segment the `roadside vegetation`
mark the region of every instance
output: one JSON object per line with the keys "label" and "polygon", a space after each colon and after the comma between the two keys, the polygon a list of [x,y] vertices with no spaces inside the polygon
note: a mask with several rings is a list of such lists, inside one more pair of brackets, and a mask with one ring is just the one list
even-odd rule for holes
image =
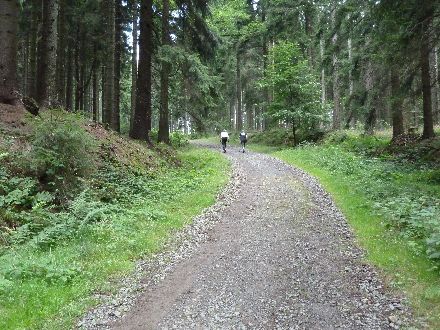
{"label": "roadside vegetation", "polygon": [[353,131],[340,131],[329,134],[321,141],[314,143],[303,143],[295,148],[288,148],[288,133],[281,130],[267,132],[252,134],[249,148],[255,151],[264,152],[281,159],[302,169],[318,178],[343,212],[352,227],[361,246],[366,249],[368,260],[384,271],[390,285],[404,290],[407,294],[411,304],[419,316],[426,319],[431,328],[440,328],[440,152],[440,139],[421,141],[408,137],[390,145],[390,136],[386,131],[373,136],[363,135]]}
{"label": "roadside vegetation", "polygon": [[[135,142],[105,130],[99,125],[90,125],[79,116],[54,111],[43,113],[43,119],[32,119],[30,132],[2,130],[0,137],[0,315],[0,329],[58,329],[71,327],[79,315],[98,301],[92,297],[97,293],[104,294],[116,289],[117,279],[131,271],[137,260],[158,251],[172,232],[190,222],[192,217],[214,202],[216,195],[227,179],[228,164],[220,154],[190,147],[181,135],[175,134],[170,138],[179,145],[178,149],[158,144],[153,148],[147,148],[145,143]],[[110,286],[109,279],[115,282]]]}

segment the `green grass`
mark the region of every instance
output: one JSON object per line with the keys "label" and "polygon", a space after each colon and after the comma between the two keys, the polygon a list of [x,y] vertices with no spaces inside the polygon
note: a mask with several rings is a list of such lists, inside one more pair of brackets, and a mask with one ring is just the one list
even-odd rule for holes
{"label": "green grass", "polygon": [[[396,223],[391,213],[400,211],[401,204],[387,210],[388,205],[381,205],[381,201],[408,195],[410,199],[420,196],[427,196],[438,202],[440,198],[440,186],[431,184],[426,178],[425,171],[414,166],[398,164],[360,155],[369,150],[369,144],[382,145],[384,141],[380,140],[347,142],[352,150],[357,149],[356,153],[331,143],[319,146],[307,146],[295,149],[276,150],[258,145],[248,145],[252,150],[266,152],[304,170],[319,179],[324,188],[330,193],[354,230],[358,242],[366,251],[366,259],[381,270],[389,286],[405,292],[417,316],[426,319],[431,329],[440,328],[440,280],[438,263],[427,258],[423,238],[417,236],[417,222]],[[431,221],[439,224],[439,218]],[[437,217],[438,213],[433,213],[432,217]]]}
{"label": "green grass", "polygon": [[227,180],[229,168],[227,161],[219,154],[211,151],[189,148],[180,155],[183,164],[181,168],[171,169],[146,183],[151,191],[150,195],[133,197],[132,202],[119,205],[120,209],[104,221],[89,225],[86,230],[81,231],[81,236],[57,245],[52,249],[39,249],[29,244],[17,247],[0,257],[0,273],[9,279],[0,282],[0,329],[58,329],[71,327],[84,311],[97,303],[92,293],[114,292],[117,279],[131,272],[137,260],[160,250],[173,231],[181,228],[190,222],[192,218],[214,202],[217,193]]}

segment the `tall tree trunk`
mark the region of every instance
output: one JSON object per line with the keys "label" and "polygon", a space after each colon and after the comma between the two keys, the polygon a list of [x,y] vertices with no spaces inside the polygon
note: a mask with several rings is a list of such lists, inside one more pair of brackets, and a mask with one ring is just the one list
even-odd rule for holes
{"label": "tall tree trunk", "polygon": [[99,103],[100,93],[99,74],[100,68],[99,59],[99,55],[97,54],[98,44],[95,40],[95,42],[93,46],[94,57],[95,56],[91,70],[92,70],[92,110],[91,108],[92,114],[92,118],[94,122],[98,123],[100,118],[99,113]]}
{"label": "tall tree trunk", "polygon": [[239,50],[237,50],[236,61],[236,91],[237,105],[236,130],[241,131],[243,126],[242,109],[242,99],[241,68],[241,64]]}
{"label": "tall tree trunk", "polygon": [[372,63],[370,59],[367,64],[365,75],[365,88],[368,94],[367,106],[369,110],[366,118],[365,129],[365,133],[370,135],[374,134],[374,130],[376,125],[377,119],[376,96],[374,89],[374,71]]}
{"label": "tall tree trunk", "polygon": [[260,108],[259,106],[258,111],[258,124],[257,128],[259,131],[263,131],[264,130],[263,117],[262,119],[263,115],[263,111],[262,107]]}
{"label": "tall tree trunk", "polygon": [[[169,120],[168,97],[169,77],[171,66],[169,62],[164,60],[161,64],[162,64],[161,71],[161,97],[160,116],[159,121],[158,142],[169,143]],[[162,20],[162,46],[170,46],[169,27],[169,0],[162,0],[163,7]]]}
{"label": "tall tree trunk", "polygon": [[391,88],[392,100],[391,105],[393,134],[392,139],[395,140],[404,133],[403,113],[402,110],[403,99],[400,92],[400,80],[399,73],[396,66],[391,67]]}
{"label": "tall tree trunk", "polygon": [[79,81],[78,86],[79,84],[78,93],[78,98],[79,110],[83,112],[85,111],[85,103],[86,81],[86,63],[85,44],[85,40],[86,36],[85,27],[83,26],[82,28],[80,48],[79,63]]}
{"label": "tall tree trunk", "polygon": [[66,10],[66,0],[59,0],[60,6],[58,16],[58,36],[57,47],[56,70],[56,86],[57,96],[58,100],[63,107],[67,106],[66,105],[65,94],[66,96],[65,85],[65,59],[67,39],[66,18],[65,12]]}
{"label": "tall tree trunk", "polygon": [[100,117],[101,123],[105,124],[104,123],[104,121],[105,113],[104,115],[105,105],[104,105],[106,98],[106,87],[105,89],[106,84],[105,79],[106,81],[106,69],[104,65],[101,68],[101,102],[100,107],[101,119]]}
{"label": "tall tree trunk", "polygon": [[149,132],[151,128],[151,79],[152,45],[152,0],[141,0],[140,21],[139,57],[139,65],[136,90],[136,105],[132,130],[130,132],[130,137],[136,139],[150,141],[149,136]]}
{"label": "tall tree trunk", "polygon": [[91,97],[90,98],[91,92],[91,88],[93,76],[93,68],[91,68],[90,71],[90,79],[88,83],[86,85],[85,83],[84,94],[84,110],[85,114],[89,115],[91,112],[91,101],[90,103]]}
{"label": "tall tree trunk", "polygon": [[18,99],[14,91],[17,87],[16,85],[17,63],[16,61],[17,57],[17,42],[18,20],[19,7],[18,6],[18,1],[14,0],[0,0],[0,39],[2,43],[0,47],[0,103],[12,104],[16,104]]}
{"label": "tall tree trunk", "polygon": [[36,91],[37,90],[36,99],[39,104],[45,107],[48,107],[57,103],[56,79],[56,65],[57,43],[57,28],[58,6],[58,0],[43,0],[43,5],[42,26],[40,40],[38,47],[37,83]]}
{"label": "tall tree trunk", "polygon": [[116,0],[115,9],[115,40],[114,63],[114,105],[112,113],[111,128],[117,132],[120,132],[120,90],[121,68],[122,44],[122,26],[123,22],[122,5],[122,0]]}
{"label": "tall tree trunk", "polygon": [[438,124],[440,124],[440,72],[439,53],[439,49],[437,46],[435,49],[435,61],[437,70],[435,74],[436,79],[437,93],[437,106],[438,104],[437,110],[434,114],[435,122]]}
{"label": "tall tree trunk", "polygon": [[429,55],[430,51],[430,36],[431,32],[430,30],[434,12],[433,4],[433,0],[426,0],[421,3],[423,14],[421,17],[419,24],[419,28],[421,31],[420,36],[420,61],[422,85],[423,101],[423,131],[422,138],[425,139],[431,138],[435,136],[434,130],[432,109],[431,85]]}
{"label": "tall tree trunk", "polygon": [[136,88],[137,70],[137,59],[138,37],[138,5],[137,0],[132,0],[133,2],[132,7],[133,5],[132,12],[132,24],[133,28],[132,35],[133,48],[132,51],[131,74],[131,104],[130,125],[130,132],[132,129],[136,103]]}
{"label": "tall tree trunk", "polygon": [[75,71],[74,69],[75,85],[75,105],[74,109],[77,113],[80,109],[81,86],[80,77],[80,44],[81,40],[80,27],[80,22],[78,17],[76,24],[75,44],[74,59],[74,65]]}
{"label": "tall tree trunk", "polygon": [[[22,84],[21,90],[23,95],[27,95],[28,93],[28,89],[27,85],[29,72],[29,52],[30,46],[29,48],[30,42],[30,35],[29,31],[26,31],[26,32],[23,43],[23,56],[22,60],[23,66],[23,70],[24,74],[21,80],[21,84]],[[28,20],[29,18],[30,20],[30,15],[26,15]]]}
{"label": "tall tree trunk", "polygon": [[[232,131],[235,127],[235,103],[234,98],[230,98],[229,107],[229,127]],[[224,129],[223,127],[222,129]]]}
{"label": "tall tree trunk", "polygon": [[92,117],[94,122],[98,122],[99,116],[99,89],[98,74],[99,66],[95,65],[93,69],[92,88]]}
{"label": "tall tree trunk", "polygon": [[314,30],[315,8],[313,4],[307,1],[306,3],[305,1],[304,20],[305,30],[307,37],[307,53],[309,62],[311,66],[311,67],[315,68],[315,53],[313,44],[314,32]]}
{"label": "tall tree trunk", "polygon": [[320,41],[320,45],[321,65],[321,104],[323,109],[326,103],[326,81],[324,63],[324,41],[321,37]]}
{"label": "tall tree trunk", "polygon": [[431,52],[430,54],[431,72],[431,83],[432,89],[431,87],[432,93],[432,108],[434,123],[438,123],[438,116],[440,104],[439,103],[440,92],[439,88],[438,61],[438,48],[434,47]]}
{"label": "tall tree trunk", "polygon": [[[261,131],[265,130],[266,124],[266,120],[265,116],[267,112],[270,97],[269,96],[269,91],[268,87],[263,87],[263,104],[261,110],[260,122],[261,124]],[[267,74],[266,74],[268,66],[267,60],[268,54],[268,41],[266,35],[264,34],[262,39],[262,46],[263,66],[263,70],[265,78]],[[263,1],[259,1],[261,2],[261,20],[263,24],[266,24],[266,14],[265,5]]]}
{"label": "tall tree trunk", "polygon": [[103,100],[103,123],[107,126],[111,125],[113,108],[114,106],[114,84],[115,64],[114,60],[115,54],[115,0],[107,1],[105,7],[106,11],[106,33],[105,37],[107,49],[106,54],[106,58],[104,63],[105,67],[105,86],[103,87],[105,90],[105,97]]}
{"label": "tall tree trunk", "polygon": [[246,110],[247,116],[247,126],[248,130],[253,130],[255,125],[254,124],[254,116],[255,106],[253,105],[248,105]]}
{"label": "tall tree trunk", "polygon": [[429,48],[428,41],[424,42],[422,41],[420,52],[420,60],[422,84],[423,102],[423,131],[422,138],[425,139],[431,138],[435,136],[434,132],[433,123],[431,92],[430,66],[429,61]]}
{"label": "tall tree trunk", "polygon": [[66,81],[66,94],[65,98],[66,102],[66,110],[70,112],[73,111],[73,90],[74,68],[74,51],[73,42],[69,40],[68,44],[67,55]]}
{"label": "tall tree trunk", "polygon": [[352,71],[351,67],[353,64],[353,59],[352,40],[350,37],[347,42],[348,50],[349,63],[350,67],[349,72],[349,97],[351,98],[353,94],[354,87],[354,83]]}
{"label": "tall tree trunk", "polygon": [[30,33],[29,68],[27,86],[27,95],[36,100],[36,85],[37,63],[37,48],[38,30],[38,26],[40,21],[41,7],[41,0],[32,0],[32,11],[30,25]]}
{"label": "tall tree trunk", "polygon": [[[339,63],[337,45],[338,39],[338,35],[336,31],[332,37],[332,42],[334,47],[333,54],[333,99],[334,103],[333,114],[333,129],[337,130],[341,128],[341,101],[339,85]],[[335,23],[335,8],[332,13],[332,20],[333,26]]]}

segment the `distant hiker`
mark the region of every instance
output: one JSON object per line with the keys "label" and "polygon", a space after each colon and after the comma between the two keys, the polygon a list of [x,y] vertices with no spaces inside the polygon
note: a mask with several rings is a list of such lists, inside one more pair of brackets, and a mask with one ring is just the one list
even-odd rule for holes
{"label": "distant hiker", "polygon": [[245,146],[247,142],[247,134],[245,132],[241,132],[239,136],[242,149],[243,154],[245,151]]}
{"label": "distant hiker", "polygon": [[221,142],[224,154],[226,151],[226,144],[229,138],[229,136],[226,130],[223,130],[221,133]]}

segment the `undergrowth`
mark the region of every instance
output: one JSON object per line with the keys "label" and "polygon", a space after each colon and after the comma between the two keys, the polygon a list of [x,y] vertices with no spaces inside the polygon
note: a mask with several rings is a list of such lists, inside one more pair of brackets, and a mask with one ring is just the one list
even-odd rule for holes
{"label": "undergrowth", "polygon": [[[109,279],[126,274],[133,269],[136,260],[159,250],[172,231],[180,228],[203,209],[213,203],[218,190],[227,181],[227,161],[217,153],[186,147],[179,152],[162,145],[150,151],[144,145],[129,141],[99,128],[88,127],[79,116],[65,114],[56,120],[57,112],[44,114],[42,119],[36,119],[35,128],[31,135],[22,137],[19,146],[16,137],[3,136],[0,143],[0,228],[0,329],[43,329],[70,328],[85,309],[96,303],[92,293],[115,290],[106,284]],[[179,137],[177,144],[185,146],[185,139]]]}
{"label": "undergrowth", "polygon": [[[294,145],[294,139],[293,134],[290,130],[278,128],[274,129],[276,128],[264,131],[254,131],[248,132],[249,143],[262,144],[269,146],[283,146],[288,147]],[[298,142],[311,141],[319,141],[324,135],[324,131],[317,129],[316,130],[306,131],[298,130],[296,138]]]}

